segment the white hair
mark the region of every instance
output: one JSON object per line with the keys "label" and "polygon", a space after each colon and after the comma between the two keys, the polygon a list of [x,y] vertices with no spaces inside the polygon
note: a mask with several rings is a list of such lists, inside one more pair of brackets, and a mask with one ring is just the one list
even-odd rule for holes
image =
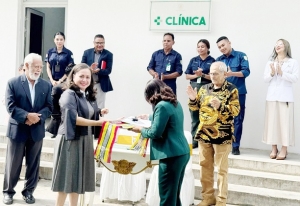
{"label": "white hair", "polygon": [[225,63],[223,62],[218,63],[220,64],[219,67],[219,71],[222,72],[226,73],[227,71],[227,67]]}
{"label": "white hair", "polygon": [[33,53],[31,53],[27,55],[24,59],[24,66],[27,62],[30,66],[32,64],[34,59],[39,60],[43,61],[42,60],[42,58],[39,54]]}

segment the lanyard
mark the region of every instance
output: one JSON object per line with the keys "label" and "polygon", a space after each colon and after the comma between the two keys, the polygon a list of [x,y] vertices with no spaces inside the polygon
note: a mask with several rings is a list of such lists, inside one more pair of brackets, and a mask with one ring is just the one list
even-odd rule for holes
{"label": "lanyard", "polygon": [[60,52],[59,55],[57,52],[56,55],[57,53],[56,57],[57,65],[59,65],[60,56]]}

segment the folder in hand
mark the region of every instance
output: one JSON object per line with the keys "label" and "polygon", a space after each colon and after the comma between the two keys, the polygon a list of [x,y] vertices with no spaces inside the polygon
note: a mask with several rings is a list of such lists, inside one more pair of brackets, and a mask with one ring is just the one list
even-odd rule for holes
{"label": "folder in hand", "polygon": [[101,69],[106,69],[106,61],[102,60],[101,63]]}

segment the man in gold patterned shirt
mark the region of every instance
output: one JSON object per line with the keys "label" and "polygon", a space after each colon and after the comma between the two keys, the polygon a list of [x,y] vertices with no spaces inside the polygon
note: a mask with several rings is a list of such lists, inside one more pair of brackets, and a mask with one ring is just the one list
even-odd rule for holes
{"label": "man in gold patterned shirt", "polygon": [[[203,201],[197,206],[206,206],[214,204],[217,206],[226,206],[228,186],[227,176],[228,170],[228,158],[231,148],[231,144],[234,139],[233,133],[234,129],[233,123],[234,117],[238,115],[240,110],[240,106],[238,96],[238,91],[236,86],[226,81],[227,66],[222,62],[214,62],[210,68],[210,75],[212,83],[202,86],[198,93],[189,85],[187,89],[187,93],[189,97],[189,108],[192,110],[199,110],[200,123],[195,136],[195,140],[199,141],[200,167],[201,165],[200,175],[200,179],[202,186],[202,193]],[[214,196],[214,163],[218,169],[218,192],[217,197]]]}

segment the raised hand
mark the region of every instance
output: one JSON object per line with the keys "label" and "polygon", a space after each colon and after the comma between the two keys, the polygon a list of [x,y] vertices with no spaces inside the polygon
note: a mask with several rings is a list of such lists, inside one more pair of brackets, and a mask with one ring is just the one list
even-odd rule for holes
{"label": "raised hand", "polygon": [[270,65],[271,71],[270,75],[273,76],[275,75],[275,70],[274,63],[271,63]]}
{"label": "raised hand", "polygon": [[194,89],[190,86],[192,85],[188,85],[187,90],[186,91],[188,96],[190,100],[195,100],[197,95],[197,88],[194,88]]}

